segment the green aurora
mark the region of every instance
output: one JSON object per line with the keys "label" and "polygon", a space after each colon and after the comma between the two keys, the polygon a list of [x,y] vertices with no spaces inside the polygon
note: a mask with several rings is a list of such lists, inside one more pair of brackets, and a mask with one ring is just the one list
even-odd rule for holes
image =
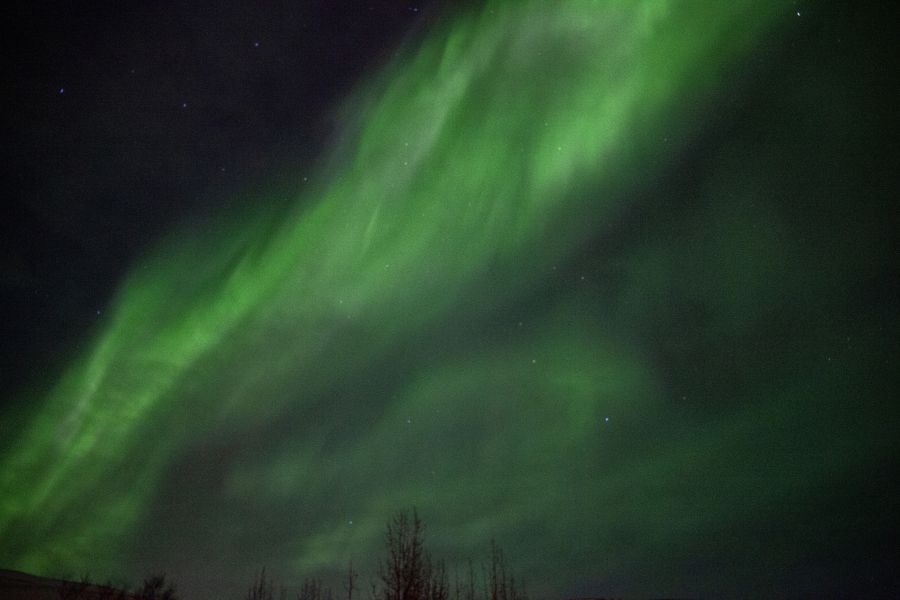
{"label": "green aurora", "polygon": [[[341,110],[346,135],[313,176],[209,227],[176,229],[127,275],[83,355],[74,358],[47,397],[32,401],[20,435],[3,443],[0,458],[0,565],[50,575],[83,571],[135,578],[148,569],[166,569],[186,589],[241,592],[260,565],[289,583],[311,573],[332,577],[352,559],[364,569],[380,549],[385,520],[398,509],[415,506],[427,522],[430,547],[453,566],[480,555],[495,536],[537,597],[566,593],[699,594],[772,593],[798,572],[812,580],[840,569],[828,548],[856,543],[880,528],[876,473],[895,465],[894,415],[884,386],[896,364],[885,332],[884,314],[858,309],[891,253],[887,224],[833,199],[851,196],[856,175],[839,177],[827,167],[834,143],[861,147],[874,122],[853,120],[857,100],[849,97],[806,111],[828,81],[825,66],[801,79],[777,70],[778,50],[801,24],[792,5],[779,1],[694,2],[496,1],[446,16],[357,89]],[[734,99],[750,97],[762,107],[735,106]],[[721,122],[732,123],[727,137],[715,133]],[[809,50],[797,64],[816,64]]]}

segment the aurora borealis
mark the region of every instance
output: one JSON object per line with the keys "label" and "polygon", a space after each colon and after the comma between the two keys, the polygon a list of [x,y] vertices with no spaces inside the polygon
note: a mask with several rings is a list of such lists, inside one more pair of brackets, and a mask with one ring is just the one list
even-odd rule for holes
{"label": "aurora borealis", "polygon": [[897,553],[886,491],[898,466],[895,388],[897,324],[896,219],[888,216],[897,191],[893,108],[881,95],[896,75],[872,62],[880,38],[864,28],[879,19],[829,6],[767,1],[495,1],[431,9],[431,17],[368,71],[332,109],[338,132],[299,173],[271,172],[271,179],[205,219],[186,217],[132,259],[90,331],[44,385],[20,386],[4,418],[0,460],[0,566],[51,575],[86,572],[136,579],[149,570],[167,571],[190,598],[239,597],[261,565],[292,586],[309,573],[332,578],[352,559],[369,578],[387,517],[414,505],[427,523],[429,546],[453,566],[481,556],[493,536],[526,579],[531,595],[759,596],[897,591],[898,578],[886,574]]}

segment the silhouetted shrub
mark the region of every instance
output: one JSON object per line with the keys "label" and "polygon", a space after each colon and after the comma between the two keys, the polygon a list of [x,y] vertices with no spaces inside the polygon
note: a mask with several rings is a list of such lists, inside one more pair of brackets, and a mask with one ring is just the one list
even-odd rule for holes
{"label": "silhouetted shrub", "polygon": [[135,591],[135,596],[140,600],[178,600],[175,587],[173,583],[166,580],[165,574],[160,574],[151,576],[145,579],[141,587]]}
{"label": "silhouetted shrub", "polygon": [[248,591],[247,600],[274,600],[273,585],[271,581],[267,578],[265,569],[263,566],[254,583]]}

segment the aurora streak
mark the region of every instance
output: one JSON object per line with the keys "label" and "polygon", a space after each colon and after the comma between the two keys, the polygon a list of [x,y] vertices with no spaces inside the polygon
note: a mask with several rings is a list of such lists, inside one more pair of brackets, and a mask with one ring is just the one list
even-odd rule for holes
{"label": "aurora streak", "polygon": [[[328,576],[378,553],[386,516],[413,505],[426,518],[431,546],[453,566],[479,554],[487,540],[496,536],[538,597],[594,587],[642,594],[732,591],[709,570],[705,588],[685,588],[678,574],[695,550],[696,540],[712,537],[719,552],[729,546],[731,523],[768,524],[778,506],[801,504],[827,481],[887,454],[890,436],[874,408],[859,410],[855,427],[874,431],[862,443],[849,433],[846,409],[817,409],[820,398],[877,378],[861,358],[842,375],[825,376],[805,349],[748,349],[770,315],[793,301],[828,313],[827,285],[854,286],[854,267],[835,262],[813,277],[816,249],[793,241],[790,222],[767,203],[763,158],[754,166],[723,154],[708,159],[697,196],[708,200],[676,226],[687,251],[673,254],[664,225],[648,225],[640,244],[586,260],[587,250],[619,237],[661,183],[671,178],[725,96],[742,89],[764,44],[783,35],[794,12],[778,1],[696,2],[498,1],[447,16],[404,48],[342,105],[343,136],[306,182],[225,216],[211,228],[177,228],[127,274],[91,341],[25,419],[26,427],[0,454],[0,555],[5,566],[44,574],[79,569],[87,556],[94,569],[130,576],[159,563],[177,578],[203,577],[240,590],[250,573],[263,564],[284,580],[310,573]],[[707,365],[660,361],[679,352],[678,343],[655,347],[652,342],[681,319],[674,308],[699,299],[707,306],[683,340],[685,353],[724,347],[737,354],[730,396],[713,385],[701,393],[721,397],[719,410],[702,417],[690,411],[686,382],[704,367],[726,369],[722,353],[710,350]],[[812,322],[798,322],[794,347],[811,348],[837,335]],[[856,347],[878,348],[874,324],[853,333]],[[792,563],[776,546],[751,571]],[[641,569],[676,564],[653,575],[655,588],[640,587]],[[847,242],[862,257],[879,250]]]}

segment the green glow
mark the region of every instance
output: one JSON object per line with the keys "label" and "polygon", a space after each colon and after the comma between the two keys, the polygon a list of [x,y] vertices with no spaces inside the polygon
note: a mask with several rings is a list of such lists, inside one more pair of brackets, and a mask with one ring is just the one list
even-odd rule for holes
{"label": "green glow", "polygon": [[[703,213],[703,224],[686,221],[688,244],[712,259],[697,267],[666,252],[664,237],[617,258],[626,281],[611,300],[579,284],[517,317],[508,307],[540,294],[590,239],[617,226],[624,212],[687,148],[734,69],[792,13],[779,2],[576,1],[553,3],[542,1],[495,2],[438,27],[415,51],[395,60],[347,103],[353,140],[297,197],[287,214],[239,215],[212,232],[177,231],[127,277],[90,349],[68,369],[0,464],[0,555],[5,565],[40,572],[117,565],[133,548],[177,467],[221,468],[222,481],[201,484],[223,513],[204,516],[210,546],[233,544],[254,527],[239,515],[288,515],[262,554],[282,572],[337,569],[351,556],[377,548],[386,514],[414,503],[433,527],[435,542],[455,561],[494,534],[520,551],[519,565],[536,571],[551,563],[556,570],[543,591],[654,556],[622,531],[633,529],[662,544],[715,530],[735,512],[748,516],[825,479],[829,470],[850,471],[855,461],[809,434],[808,451],[778,454],[764,470],[774,485],[751,499],[729,469],[754,476],[753,464],[726,465],[717,457],[752,447],[755,431],[774,420],[796,423],[824,384],[749,388],[727,401],[743,407],[716,417],[699,431],[667,401],[675,386],[647,352],[644,336],[676,318],[666,314],[666,296],[714,298],[711,319],[684,344],[691,348],[752,330],[779,299],[768,290],[774,276],[790,287],[790,272],[771,267],[785,256],[798,273],[810,264],[773,224],[778,218],[747,208],[763,199],[752,182],[722,184],[746,198]],[[722,484],[715,489],[681,489],[678,477],[699,480],[701,472]],[[665,422],[673,428],[658,439],[640,434],[643,420]],[[740,237],[759,220],[767,231],[748,244]],[[787,445],[792,433],[772,431],[770,443]],[[798,374],[813,369],[807,361],[790,358]],[[201,448],[222,449],[221,465]],[[791,463],[804,475],[788,477]]]}

